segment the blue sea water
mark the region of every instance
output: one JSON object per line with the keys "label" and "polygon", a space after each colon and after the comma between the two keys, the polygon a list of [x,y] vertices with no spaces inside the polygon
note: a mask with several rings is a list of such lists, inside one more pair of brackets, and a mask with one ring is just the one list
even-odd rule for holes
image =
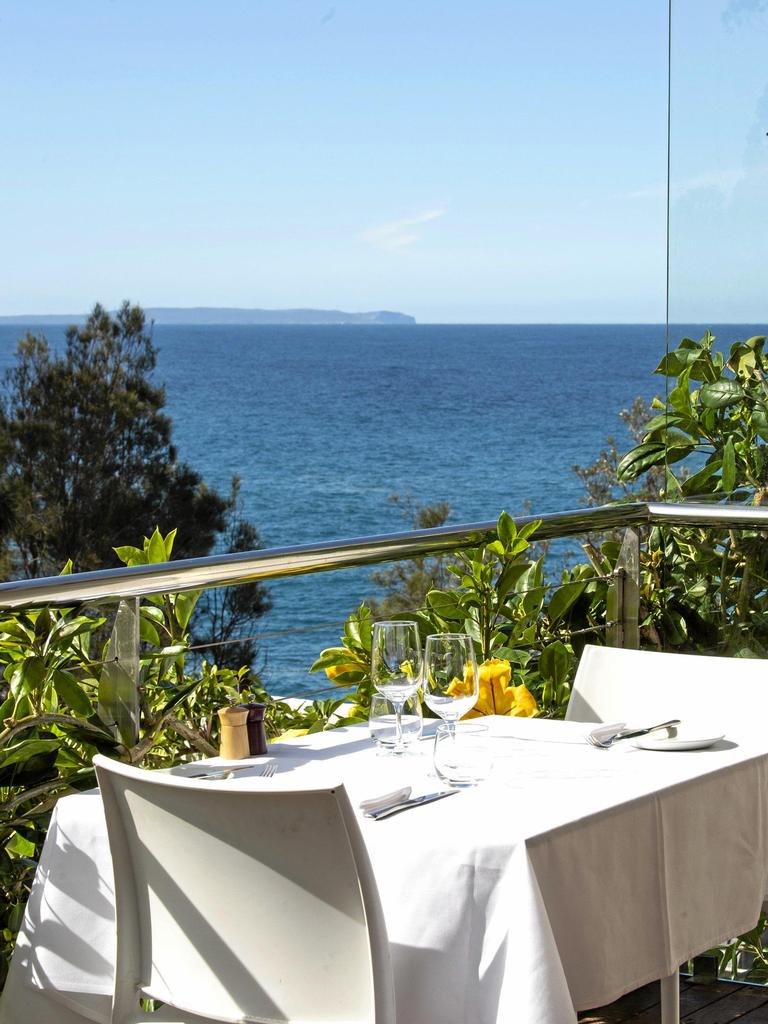
{"label": "blue sea water", "polygon": [[[388,496],[410,494],[418,502],[448,501],[453,523],[495,519],[503,509],[519,513],[527,502],[535,514],[582,506],[583,488],[571,467],[593,461],[610,433],[628,443],[617,413],[637,398],[663,393],[664,379],[652,375],[665,349],[663,325],[155,326],[153,328],[159,355],[156,377],[164,383],[178,451],[211,484],[226,491],[233,474],[240,475],[245,512],[259,527],[265,546],[278,546],[400,530],[408,527]],[[259,622],[259,632],[269,634],[343,619],[373,588],[367,570],[348,570],[271,583],[273,610]],[[260,647],[267,688],[284,695],[325,687],[325,676],[307,676],[307,669],[321,648],[336,642],[339,626],[289,637],[265,637]],[[11,365],[22,327],[1,325],[0,369]],[[723,343],[760,332],[751,326],[727,325],[716,329]],[[55,348],[63,343],[64,327],[42,329]]]}

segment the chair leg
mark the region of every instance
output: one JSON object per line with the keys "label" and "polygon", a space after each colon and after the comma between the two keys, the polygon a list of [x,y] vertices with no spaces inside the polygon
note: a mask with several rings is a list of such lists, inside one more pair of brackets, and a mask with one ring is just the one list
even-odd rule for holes
{"label": "chair leg", "polygon": [[680,1014],[679,971],[676,970],[673,974],[660,979],[661,995],[661,1024],[680,1024]]}

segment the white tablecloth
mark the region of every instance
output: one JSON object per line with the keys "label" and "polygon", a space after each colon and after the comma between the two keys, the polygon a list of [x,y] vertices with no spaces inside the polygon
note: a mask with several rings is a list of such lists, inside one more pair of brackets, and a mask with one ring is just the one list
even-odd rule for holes
{"label": "white tablecloth", "polygon": [[[584,724],[492,718],[493,776],[478,788],[380,822],[360,819],[380,890],[392,946],[399,1020],[404,1024],[502,1024],[572,1024],[576,1010],[601,1005],[646,982],[672,973],[681,962],[722,940],[754,926],[762,903],[768,858],[768,742],[749,727],[707,751],[680,753],[640,751],[625,742],[605,752],[586,745]],[[79,1007],[97,1021],[108,1021],[114,951],[113,881],[100,797],[93,793],[62,798],[54,814],[0,1010],[0,1024],[67,1024],[66,1006]],[[274,786],[344,780],[353,803],[409,783],[417,793],[438,788],[431,778],[431,742],[423,739],[415,753],[399,758],[376,756],[365,729],[353,727],[274,746],[270,753],[280,766]],[[227,785],[249,787],[247,773],[232,778]]]}

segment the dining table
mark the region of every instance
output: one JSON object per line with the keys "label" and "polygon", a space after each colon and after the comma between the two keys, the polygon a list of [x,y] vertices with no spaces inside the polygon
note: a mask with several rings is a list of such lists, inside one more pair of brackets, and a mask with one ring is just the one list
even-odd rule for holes
{"label": "dining table", "polygon": [[[445,788],[432,767],[434,721],[425,721],[424,736],[401,755],[380,753],[364,726],[347,726],[271,744],[267,753],[227,779],[230,787],[291,789],[343,782],[355,807],[380,893],[391,948],[398,1022],[411,1024],[574,1024],[578,1011],[603,1005],[655,979],[668,978],[691,957],[756,926],[765,890],[768,861],[768,739],[759,722],[746,722],[706,749],[682,751],[640,749],[628,740],[602,750],[587,742],[590,724],[492,716],[486,718],[493,767],[486,781],[453,795],[377,821],[364,816],[359,803],[408,786],[416,796]],[[0,1024],[68,1024],[85,1019],[108,1024],[114,971],[115,931],[113,874],[101,799],[96,790],[62,797],[54,810],[0,1005]],[[186,776],[222,763],[214,759],[179,765],[170,772]],[[271,779],[256,776],[265,762],[276,765]]]}

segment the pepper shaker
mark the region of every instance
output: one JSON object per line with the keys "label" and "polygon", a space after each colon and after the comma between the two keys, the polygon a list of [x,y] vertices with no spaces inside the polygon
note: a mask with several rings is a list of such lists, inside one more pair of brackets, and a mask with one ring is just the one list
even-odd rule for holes
{"label": "pepper shaker", "polygon": [[247,708],[235,706],[218,709],[218,714],[220,719],[221,727],[220,756],[228,760],[244,759],[250,757],[247,722],[249,712]]}
{"label": "pepper shaker", "polygon": [[268,750],[264,719],[265,713],[265,705],[253,702],[237,706],[248,710],[247,728],[250,756],[258,756],[267,754]]}

